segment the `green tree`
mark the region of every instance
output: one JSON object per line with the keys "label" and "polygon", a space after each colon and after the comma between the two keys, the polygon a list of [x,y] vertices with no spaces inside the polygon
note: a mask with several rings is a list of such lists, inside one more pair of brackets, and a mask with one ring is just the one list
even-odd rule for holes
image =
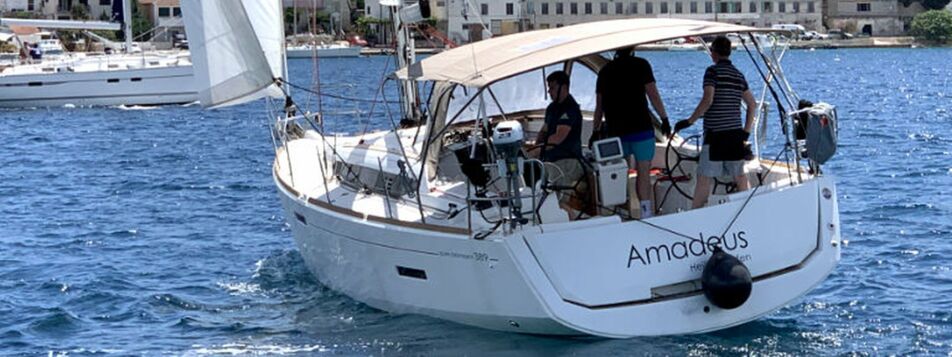
{"label": "green tree", "polygon": [[90,12],[88,6],[83,4],[74,4],[70,10],[70,15],[72,19],[77,20],[86,20],[90,19]]}
{"label": "green tree", "polygon": [[915,16],[911,24],[911,33],[916,36],[930,41],[943,42],[952,39],[952,12],[945,10],[929,10]]}
{"label": "green tree", "polygon": [[40,14],[37,12],[38,13],[23,11],[19,11],[15,12],[11,13],[13,14],[6,15],[13,18],[22,19],[27,19],[40,18]]}
{"label": "green tree", "polygon": [[155,26],[143,13],[139,11],[138,6],[133,6],[132,11],[132,25],[133,38],[138,40],[145,41],[151,39],[151,36],[148,36],[140,38],[141,35],[152,30]]}
{"label": "green tree", "polygon": [[942,9],[952,1],[952,0],[899,0],[903,5],[908,7],[914,2],[919,2],[927,9],[934,10],[938,10]]}

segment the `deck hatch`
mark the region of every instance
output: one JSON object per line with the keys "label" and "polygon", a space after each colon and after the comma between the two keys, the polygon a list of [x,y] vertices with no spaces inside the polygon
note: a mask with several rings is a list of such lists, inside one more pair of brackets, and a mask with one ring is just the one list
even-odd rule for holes
{"label": "deck hatch", "polygon": [[396,266],[399,275],[414,278],[423,280],[427,280],[426,272],[423,270],[411,268],[400,266]]}

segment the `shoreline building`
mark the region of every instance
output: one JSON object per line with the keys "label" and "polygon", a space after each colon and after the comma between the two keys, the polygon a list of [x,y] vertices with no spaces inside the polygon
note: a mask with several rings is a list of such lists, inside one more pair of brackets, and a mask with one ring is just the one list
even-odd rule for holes
{"label": "shoreline building", "polygon": [[485,38],[487,34],[503,35],[524,30],[552,28],[593,21],[627,18],[679,18],[723,22],[758,27],[769,27],[775,24],[785,23],[802,25],[809,30],[823,30],[823,0],[589,0],[446,0],[447,16],[447,33],[451,39],[464,43]]}
{"label": "shoreline building", "polygon": [[18,12],[30,12],[34,11],[37,7],[35,1],[23,0],[0,0],[0,14],[4,14]]}
{"label": "shoreline building", "polygon": [[849,32],[871,36],[893,36],[902,35],[906,33],[914,16],[927,10],[918,2],[912,2],[908,7],[896,0],[839,0],[830,2],[824,22],[828,28],[837,28]]}
{"label": "shoreline building", "polygon": [[329,21],[327,31],[335,31],[335,34],[351,31],[352,25],[352,15],[357,2],[345,0],[282,0],[285,9],[293,9],[298,16],[298,22],[295,31],[307,31],[310,27],[308,23],[310,14],[321,12],[327,15]]}
{"label": "shoreline building", "polygon": [[[385,44],[390,42],[392,35],[389,10],[387,7],[380,4],[380,0],[366,0],[363,9],[356,9],[358,14],[373,20],[373,22],[367,26],[368,33],[365,33],[365,39],[373,44]],[[448,25],[448,12],[447,3],[453,0],[423,0],[430,3],[431,14],[430,19],[435,22],[435,28],[440,31],[445,33]],[[429,44],[423,44],[418,40],[416,45],[431,45]],[[416,1],[406,1],[407,4],[417,3]],[[437,45],[436,39],[432,45]]]}
{"label": "shoreline building", "polygon": [[143,11],[144,16],[150,20],[156,29],[153,33],[152,41],[172,41],[176,35],[184,35],[185,32],[180,0],[138,0],[139,11]]}

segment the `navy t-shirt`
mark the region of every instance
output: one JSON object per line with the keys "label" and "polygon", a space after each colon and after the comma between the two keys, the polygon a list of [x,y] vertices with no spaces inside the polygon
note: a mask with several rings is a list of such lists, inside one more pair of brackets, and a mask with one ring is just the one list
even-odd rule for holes
{"label": "navy t-shirt", "polygon": [[570,133],[561,143],[554,146],[547,146],[544,148],[543,161],[554,161],[569,158],[579,158],[581,155],[581,138],[582,116],[579,105],[570,94],[566,99],[561,102],[553,102],[546,107],[545,116],[545,122],[547,130],[543,138],[543,142],[547,141],[548,137],[554,135],[559,125],[569,125],[571,129]]}
{"label": "navy t-shirt", "polygon": [[605,118],[605,133],[607,137],[623,137],[631,134],[654,130],[646,96],[645,85],[656,82],[650,63],[643,58],[630,56],[621,56],[608,63],[599,71],[596,87],[596,93],[602,95],[602,107]]}

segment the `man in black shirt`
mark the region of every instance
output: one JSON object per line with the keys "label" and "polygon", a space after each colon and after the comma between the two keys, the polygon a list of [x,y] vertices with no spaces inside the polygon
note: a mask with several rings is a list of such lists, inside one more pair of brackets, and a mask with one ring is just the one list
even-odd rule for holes
{"label": "man in black shirt", "polygon": [[[553,102],[546,108],[544,123],[535,142],[541,145],[541,158],[546,164],[547,175],[552,179],[552,183],[563,188],[574,187],[583,175],[583,169],[580,162],[581,152],[581,138],[582,116],[579,105],[569,93],[570,84],[568,75],[562,71],[552,72],[546,79],[547,83],[547,91]],[[569,195],[563,195],[561,201],[565,203]]]}
{"label": "man in black shirt", "polygon": [[[752,129],[756,108],[756,102],[745,78],[730,61],[731,43],[725,36],[718,36],[712,43],[710,55],[714,63],[705,71],[702,100],[689,118],[678,122],[675,127],[676,132],[688,127],[703,115],[705,137],[697,172],[697,181],[692,206],[696,209],[705,205],[710,194],[713,177],[732,176],[738,190],[743,191],[749,189],[749,181],[744,171],[744,143]],[[746,122],[741,123],[741,100],[747,105]]]}
{"label": "man in black shirt", "polygon": [[[615,58],[600,70],[596,85],[596,106],[594,114],[594,131],[603,133],[603,137],[620,137],[624,154],[629,162],[629,168],[636,168],[638,175],[636,185],[636,191],[640,199],[641,218],[652,217],[654,209],[651,198],[650,174],[651,162],[655,153],[655,134],[652,116],[648,107],[648,98],[662,120],[662,130],[665,135],[669,135],[670,127],[662,99],[657,88],[650,63],[643,58],[632,56],[633,48],[629,47],[616,50]],[[604,128],[602,124],[603,114],[605,118]]]}

